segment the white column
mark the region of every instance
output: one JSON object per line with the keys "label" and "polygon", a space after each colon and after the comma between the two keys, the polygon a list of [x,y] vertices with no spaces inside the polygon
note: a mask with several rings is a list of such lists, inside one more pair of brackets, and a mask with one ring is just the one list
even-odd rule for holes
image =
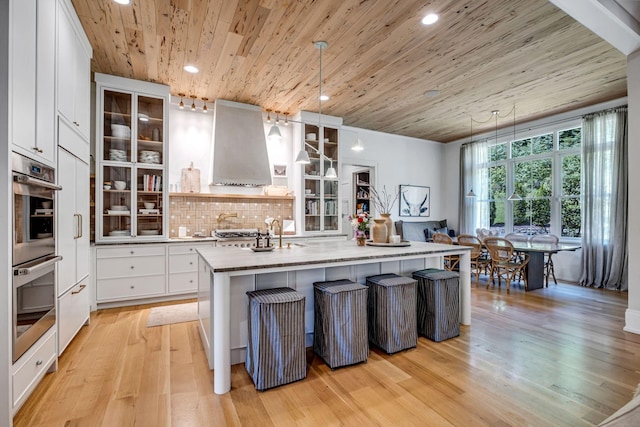
{"label": "white column", "polygon": [[231,368],[230,331],[230,278],[228,274],[224,273],[214,273],[211,285],[212,289],[213,302],[212,307],[213,329],[212,352],[214,371],[214,393],[219,394],[223,394],[229,392],[231,387],[230,380],[231,382],[230,372]]}
{"label": "white column", "polygon": [[640,274],[640,264],[636,262],[640,253],[640,224],[636,219],[640,211],[640,194],[634,187],[633,183],[640,182],[640,169],[637,162],[640,157],[640,49],[627,57],[628,107],[628,181],[629,185],[628,198],[628,257],[629,261],[628,270],[628,306],[625,316],[625,331],[640,334],[640,282],[638,278]]}

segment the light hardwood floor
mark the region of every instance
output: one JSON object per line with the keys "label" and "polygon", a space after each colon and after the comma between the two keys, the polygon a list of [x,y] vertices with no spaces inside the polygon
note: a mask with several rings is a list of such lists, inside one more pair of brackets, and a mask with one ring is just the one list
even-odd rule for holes
{"label": "light hardwood floor", "polygon": [[47,376],[14,419],[15,426],[181,426],[268,425],[368,426],[372,425],[471,426],[576,426],[597,424],[631,399],[640,378],[640,336],[623,332],[627,294],[554,284],[550,288],[527,293],[515,286],[509,294],[503,289],[472,288],[472,326],[462,328],[461,337],[437,343],[421,337],[417,348],[389,356],[373,348],[367,363],[332,371],[309,351],[307,379],[264,392],[256,391],[242,364],[232,367],[232,391],[221,397],[212,393],[212,372],[208,369],[195,322],[145,328],[150,306],[103,310],[93,314],[90,327],[85,326],[60,359],[59,372]]}

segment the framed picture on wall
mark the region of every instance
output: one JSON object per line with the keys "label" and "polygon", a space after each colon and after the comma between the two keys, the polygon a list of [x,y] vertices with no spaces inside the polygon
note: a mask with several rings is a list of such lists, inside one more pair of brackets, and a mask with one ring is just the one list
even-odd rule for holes
{"label": "framed picture on wall", "polygon": [[430,187],[409,185],[400,185],[400,191],[399,216],[404,217],[430,217]]}
{"label": "framed picture on wall", "polygon": [[287,177],[287,166],[285,165],[275,165],[274,163],[273,168],[273,176],[276,177]]}

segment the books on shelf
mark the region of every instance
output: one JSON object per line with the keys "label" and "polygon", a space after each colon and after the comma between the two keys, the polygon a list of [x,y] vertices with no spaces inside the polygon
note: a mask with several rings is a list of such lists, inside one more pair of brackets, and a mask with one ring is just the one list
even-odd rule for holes
{"label": "books on shelf", "polygon": [[157,192],[162,191],[162,182],[161,184],[162,177],[159,175],[148,175],[146,174],[142,176],[142,191]]}

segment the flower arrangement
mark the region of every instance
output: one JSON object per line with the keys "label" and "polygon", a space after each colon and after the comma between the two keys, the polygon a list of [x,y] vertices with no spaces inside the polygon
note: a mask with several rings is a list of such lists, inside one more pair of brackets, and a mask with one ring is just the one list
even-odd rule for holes
{"label": "flower arrangement", "polygon": [[348,218],[355,232],[353,236],[357,238],[360,237],[365,237],[366,233],[369,229],[371,224],[370,223],[370,217],[368,213],[359,213],[361,214],[351,215]]}
{"label": "flower arrangement", "polygon": [[391,210],[396,201],[400,199],[400,190],[394,194],[388,193],[385,185],[380,193],[375,187],[371,186],[370,189],[370,197],[371,201],[375,207],[379,214],[391,213]]}

